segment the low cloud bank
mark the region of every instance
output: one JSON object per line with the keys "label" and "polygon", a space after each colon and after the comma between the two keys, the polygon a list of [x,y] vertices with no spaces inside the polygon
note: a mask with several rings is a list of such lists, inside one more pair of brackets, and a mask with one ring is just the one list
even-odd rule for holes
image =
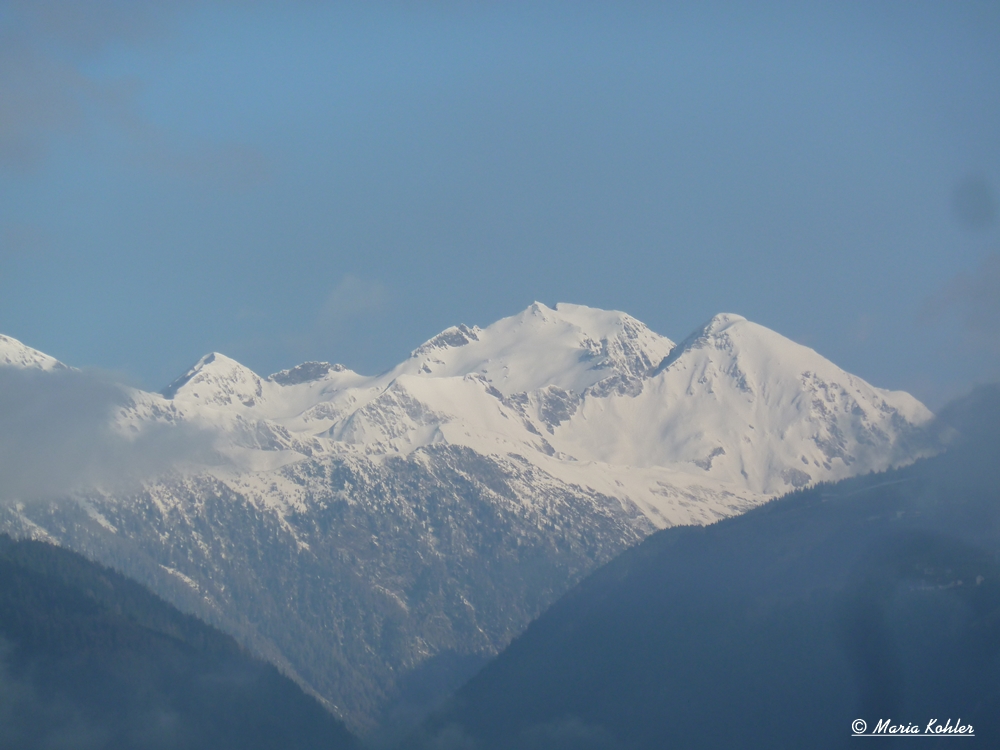
{"label": "low cloud bank", "polygon": [[149,425],[131,435],[115,426],[113,420],[115,413],[133,402],[130,390],[101,374],[68,369],[47,371],[0,367],[0,501],[24,501],[62,496],[73,492],[100,489],[119,490],[164,473],[215,462],[214,433],[188,424]]}

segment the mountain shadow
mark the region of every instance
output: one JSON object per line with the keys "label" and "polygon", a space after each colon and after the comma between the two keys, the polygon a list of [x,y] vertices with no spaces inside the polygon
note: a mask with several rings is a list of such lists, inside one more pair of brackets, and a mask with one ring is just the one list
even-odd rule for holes
{"label": "mountain shadow", "polygon": [[[659,532],[597,571],[549,609],[403,744],[407,748],[513,749],[546,748],[837,748],[868,741],[852,737],[852,723],[861,718],[870,732],[882,721],[924,728],[932,720],[970,725],[982,746],[1000,746],[1000,386],[983,387],[945,409],[934,426],[950,449],[904,468],[798,491],[740,516],[705,527],[679,527]],[[908,739],[886,737],[878,742],[901,747]],[[937,746],[945,740],[924,737],[921,744]]]}
{"label": "mountain shadow", "polygon": [[65,549],[35,541],[17,541],[0,534],[0,747],[28,750],[105,750],[130,748],[184,750],[320,748],[331,750],[359,747],[354,738],[336,718],[272,666],[248,656],[232,638],[170,606],[137,583]]}

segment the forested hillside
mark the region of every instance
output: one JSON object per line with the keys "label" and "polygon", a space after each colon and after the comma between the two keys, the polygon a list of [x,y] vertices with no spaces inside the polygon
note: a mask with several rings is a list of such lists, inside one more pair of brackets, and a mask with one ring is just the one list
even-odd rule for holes
{"label": "forested hillside", "polygon": [[0,747],[93,750],[109,748],[220,749],[353,748],[356,742],[339,721],[272,666],[248,656],[232,638],[170,606],[137,583],[65,549],[34,541],[17,541],[0,534]]}

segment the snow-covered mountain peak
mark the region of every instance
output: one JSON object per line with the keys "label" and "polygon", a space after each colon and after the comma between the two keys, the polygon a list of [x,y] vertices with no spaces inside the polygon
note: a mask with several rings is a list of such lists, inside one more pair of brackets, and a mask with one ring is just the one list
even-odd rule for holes
{"label": "snow-covered mountain peak", "polygon": [[[748,395],[763,396],[769,403],[782,396],[790,399],[803,390],[810,393],[818,391],[849,393],[882,410],[897,410],[909,423],[920,424],[931,418],[931,412],[909,394],[875,388],[859,378],[846,372],[811,348],[793,341],[770,329],[733,314],[718,314],[679,344],[656,370],[656,375],[668,371],[683,372],[688,393],[700,387],[710,391],[718,378],[728,378],[741,391]],[[783,383],[784,393],[776,386]]]}
{"label": "snow-covered mountain peak", "polygon": [[164,397],[177,401],[195,402],[208,405],[227,406],[239,403],[247,407],[253,407],[263,396],[263,380],[255,373],[235,360],[216,352],[203,356],[189,371],[169,385],[163,392]]}
{"label": "snow-covered mountain peak", "polygon": [[[687,465],[729,483],[743,483],[766,495],[819,480],[837,479],[865,471],[878,470],[907,459],[919,449],[912,441],[915,429],[932,417],[930,411],[907,393],[881,390],[846,372],[810,348],[735,314],[718,314],[679,344],[652,373],[640,395],[632,399],[609,399],[599,410],[583,409],[577,417],[618,438],[601,448],[600,458],[612,464],[630,462],[640,466]],[[572,420],[562,428],[573,441],[564,443],[558,430],[552,445],[579,456],[579,428]],[[658,414],[657,418],[639,419],[641,413]]]}
{"label": "snow-covered mountain peak", "polygon": [[67,366],[54,358],[30,347],[11,337],[0,335],[0,366],[6,366],[44,370],[63,369]]}
{"label": "snow-covered mountain peak", "polygon": [[642,377],[672,349],[673,343],[625,313],[562,303],[553,308],[536,301],[519,314],[500,320],[485,328],[458,326],[447,329],[414,351],[410,358],[390,373],[392,377],[407,374],[440,377],[457,377],[479,373],[506,396],[552,386],[578,393],[609,377]]}
{"label": "snow-covered mountain peak", "polygon": [[438,350],[444,350],[463,346],[473,341],[478,341],[481,330],[477,327],[469,328],[463,324],[456,326],[451,326],[427,341],[411,353],[411,358],[417,359],[430,354]]}
{"label": "snow-covered mountain peak", "polygon": [[709,336],[718,334],[734,326],[744,323],[751,322],[741,315],[730,313],[719,313],[714,316],[702,327],[701,332],[702,336]]}
{"label": "snow-covered mountain peak", "polygon": [[[844,373],[840,369],[811,349],[795,342],[765,327],[732,313],[720,313],[698,328],[673,349],[651,374],[658,375],[666,370],[686,366],[693,361],[712,360],[722,372],[740,378],[748,370],[758,373],[766,380],[775,366],[783,368],[801,366],[808,370],[810,366],[818,367],[825,372]],[[741,387],[749,387],[750,383],[744,378]]]}

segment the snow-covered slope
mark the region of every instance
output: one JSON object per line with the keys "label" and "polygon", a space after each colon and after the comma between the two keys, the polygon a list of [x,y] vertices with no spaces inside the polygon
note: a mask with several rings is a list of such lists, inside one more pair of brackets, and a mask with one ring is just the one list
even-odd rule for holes
{"label": "snow-covered slope", "polygon": [[610,376],[642,378],[672,349],[673,343],[626,314],[561,303],[553,310],[537,302],[518,315],[503,319],[485,329],[461,326],[449,328],[415,350],[408,359],[387,374],[392,379],[404,374],[441,378],[479,374],[506,396],[552,386],[578,393]]}
{"label": "snow-covered slope", "polygon": [[908,438],[931,414],[909,394],[879,390],[840,369],[814,351],[735,315],[718,315],[678,346],[624,313],[560,304],[553,310],[537,302],[523,312],[485,328],[451,327],[416,349],[408,359],[386,373],[368,378],[336,365],[310,363],[265,379],[221,354],[209,354],[163,393],[185,418],[223,426],[236,447],[261,451],[240,454],[243,469],[276,465],[263,451],[291,451],[280,463],[303,457],[354,451],[366,456],[403,455],[433,443],[467,446],[484,455],[517,455],[564,481],[637,503],[656,526],[709,521],[798,486],[893,466],[915,457]]}
{"label": "snow-covered slope", "polygon": [[[551,308],[539,303],[485,328],[451,327],[414,350],[409,358],[385,373],[369,377],[326,362],[309,362],[264,378],[219,352],[206,355],[160,394],[133,391],[115,418],[124,435],[179,425],[197,428],[217,442],[200,470],[153,479],[138,493],[83,492],[68,505],[0,505],[0,526],[16,533],[47,537],[132,572],[171,600],[226,628],[337,708],[355,730],[371,730],[406,674],[449,654],[492,654],[586,572],[660,526],[709,522],[743,511],[794,488],[909,462],[925,451],[920,429],[931,413],[908,394],[875,389],[809,349],[735,315],[718,315],[678,345],[624,313],[564,304]],[[59,362],[0,336],[0,365],[52,369]]]}
{"label": "snow-covered slope", "polygon": [[882,391],[841,370],[815,352],[736,315],[719,315],[674,349],[633,392],[580,400],[572,414],[554,428],[550,441],[558,451],[608,465],[643,468],[670,467],[698,477],[698,482],[716,482],[769,496],[820,480],[834,480],[912,460],[914,446],[907,441],[914,427],[930,419],[930,412],[908,393]]}
{"label": "snow-covered slope", "polygon": [[0,366],[9,366],[45,370],[60,369],[66,367],[62,363],[50,356],[29,347],[17,340],[0,334]]}

